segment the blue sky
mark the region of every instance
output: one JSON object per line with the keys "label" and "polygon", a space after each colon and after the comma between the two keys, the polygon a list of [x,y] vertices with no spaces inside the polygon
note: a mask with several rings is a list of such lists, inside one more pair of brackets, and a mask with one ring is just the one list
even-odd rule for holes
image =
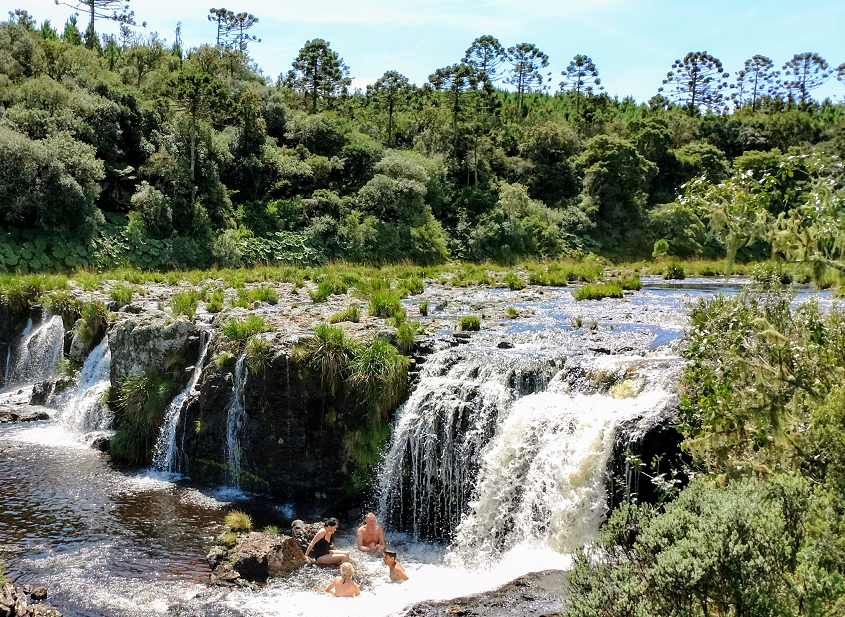
{"label": "blue sky", "polygon": [[[138,19],[148,21],[147,32],[156,31],[171,43],[177,21],[182,21],[184,43],[190,47],[214,40],[215,26],[205,18],[211,6],[253,13],[261,20],[253,32],[263,40],[251,47],[251,54],[267,75],[274,77],[287,70],[305,40],[318,37],[328,40],[349,65],[357,88],[373,82],[386,70],[397,70],[421,85],[435,69],[458,61],[476,36],[492,33],[506,46],[524,42],[534,43],[548,55],[555,89],[561,72],[576,53],[590,55],[599,69],[604,86],[611,95],[631,95],[643,102],[655,94],[673,61],[689,51],[705,50],[719,58],[732,74],[741,68],[744,60],[758,53],[771,57],[778,67],[798,52],[816,51],[834,67],[845,62],[845,3],[841,0],[752,2],[716,0],[705,3],[662,0],[566,0],[525,2],[498,0],[314,0],[292,2],[165,0],[130,0]],[[61,26],[72,10],[48,0],[0,0],[5,11],[24,7],[39,21],[47,18]],[[832,79],[813,95],[845,100],[845,84]],[[103,22],[105,31],[115,29]]]}

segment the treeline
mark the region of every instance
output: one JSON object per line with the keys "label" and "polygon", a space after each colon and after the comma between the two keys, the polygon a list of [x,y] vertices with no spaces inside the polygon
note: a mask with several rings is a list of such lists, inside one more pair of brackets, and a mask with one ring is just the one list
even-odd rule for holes
{"label": "treeline", "polygon": [[[588,57],[578,54],[563,73],[559,92],[549,95],[548,57],[531,44],[506,47],[490,35],[478,38],[454,65],[436,70],[421,88],[392,70],[365,91],[350,92],[349,68],[326,40],[307,41],[287,72],[271,80],[249,59],[248,46],[260,41],[248,32],[257,17],[214,8],[209,16],[218,29],[212,43],[183,51],[178,31],[175,45],[131,30],[132,16],[123,16],[119,37],[96,35],[93,18],[83,34],[73,16],[59,33],[48,21],[39,26],[25,10],[14,11],[0,29],[0,272],[128,265],[145,268],[229,266],[342,259],[376,264],[406,259],[426,265],[450,259],[510,261],[598,253],[611,257],[649,257],[657,240],[661,252],[680,257],[725,255],[721,243],[707,238],[707,216],[676,201],[683,184],[702,176],[715,185],[741,169],[758,175],[776,171],[788,155],[807,154],[830,159],[845,156],[845,105],[812,101],[811,91],[838,71],[814,54],[798,54],[777,73],[771,60],[758,55],[748,61],[731,88],[720,61],[701,51],[677,60],[659,93],[646,104],[603,94],[598,69]],[[764,242],[743,249],[748,257],[766,257]]]}

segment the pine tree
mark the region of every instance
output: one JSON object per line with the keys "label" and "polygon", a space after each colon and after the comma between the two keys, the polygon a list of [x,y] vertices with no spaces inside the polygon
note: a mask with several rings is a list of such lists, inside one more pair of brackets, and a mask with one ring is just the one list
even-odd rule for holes
{"label": "pine tree", "polygon": [[738,109],[750,100],[753,111],[756,111],[758,99],[763,96],[776,97],[779,91],[778,84],[779,71],[774,70],[774,65],[771,59],[758,54],[745,61],[744,68],[736,73],[736,84],[731,86],[736,90],[731,96]]}
{"label": "pine tree", "polygon": [[[681,60],[676,60],[663,82],[663,86],[669,86],[668,98],[686,107],[691,116],[705,107],[709,111],[720,109],[724,103],[724,95],[723,90],[727,88],[726,78],[730,75],[724,71],[720,60],[704,52],[690,52]],[[660,87],[657,92],[663,92],[665,87]]]}
{"label": "pine tree", "polygon": [[825,83],[832,74],[827,62],[816,53],[810,52],[795,54],[793,58],[782,67],[784,80],[780,83],[792,98],[800,97],[800,102],[802,106],[807,104],[810,91],[816,89]]}

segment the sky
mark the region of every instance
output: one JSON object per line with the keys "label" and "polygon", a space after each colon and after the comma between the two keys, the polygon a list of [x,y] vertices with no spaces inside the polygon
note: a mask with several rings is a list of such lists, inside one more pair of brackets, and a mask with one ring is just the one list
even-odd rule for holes
{"label": "sky", "polygon": [[[557,89],[561,73],[577,53],[592,57],[608,94],[645,101],[655,95],[672,63],[690,51],[706,51],[720,59],[731,75],[742,68],[744,61],[757,53],[770,57],[778,68],[796,53],[817,52],[834,68],[845,62],[845,4],[842,0],[788,1],[711,0],[706,2],[659,0],[316,0],[282,1],[232,0],[224,6],[236,12],[250,12],[261,20],[252,32],[263,41],[250,45],[250,55],[272,80],[286,71],[306,40],[319,37],[329,41],[351,69],[354,87],[366,87],[386,71],[395,69],[420,86],[438,68],[458,62],[476,37],[490,33],[506,47],[524,42],[533,43],[549,56],[553,91]],[[182,22],[183,46],[190,47],[215,41],[215,25],[206,19],[211,6],[220,7],[220,0],[129,0],[138,22],[147,21],[147,29],[172,43],[177,22]],[[39,23],[48,18],[60,30],[73,8],[55,5],[53,0],[0,0],[3,13],[20,7],[29,11]],[[833,78],[812,96],[845,101],[845,84]],[[115,32],[117,27],[105,21],[98,23],[98,31]]]}

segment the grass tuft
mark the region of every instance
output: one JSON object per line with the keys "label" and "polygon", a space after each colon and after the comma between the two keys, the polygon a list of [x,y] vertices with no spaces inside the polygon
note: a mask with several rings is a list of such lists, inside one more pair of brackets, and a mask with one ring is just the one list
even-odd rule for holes
{"label": "grass tuft", "polygon": [[329,323],[332,324],[343,322],[347,322],[358,323],[360,320],[360,311],[359,306],[356,304],[351,306],[344,311],[333,314],[329,319]]}
{"label": "grass tuft", "polygon": [[118,283],[112,287],[109,293],[110,296],[120,307],[125,306],[131,303],[135,290],[133,286],[126,285],[122,283]]}
{"label": "grass tuft", "polygon": [[404,396],[407,388],[407,372],[409,361],[406,357],[399,355],[394,347],[387,342],[379,339],[374,339],[356,347],[350,365],[350,381],[354,389],[369,409],[371,422],[377,425],[383,424],[390,412],[397,406]]}
{"label": "grass tuft", "polygon": [[369,303],[369,311],[372,316],[383,318],[389,318],[394,316],[395,314],[404,312],[400,299],[390,292],[376,292],[371,295]]}
{"label": "grass tuft", "polygon": [[525,282],[518,276],[515,273],[511,272],[505,276],[503,281],[506,286],[511,290],[522,290],[525,286]]}
{"label": "grass tuft", "polygon": [[616,283],[610,282],[602,284],[588,284],[584,285],[574,292],[574,298],[579,301],[586,300],[600,300],[606,298],[622,298],[624,295],[622,287]]}
{"label": "grass tuft", "polygon": [[194,290],[184,292],[180,292],[176,294],[171,298],[170,305],[172,311],[175,316],[183,315],[191,319],[193,319],[200,300],[200,292]]}
{"label": "grass tuft", "polygon": [[425,316],[427,316],[429,311],[429,302],[430,301],[426,300],[421,303],[419,307],[419,311],[420,315]]}
{"label": "grass tuft", "polygon": [[481,321],[479,317],[475,316],[465,316],[461,318],[459,324],[460,330],[465,331],[479,331],[481,326]]}
{"label": "grass tuft", "polygon": [[671,262],[664,268],[662,275],[664,280],[682,280],[686,278],[686,271],[681,263]]}
{"label": "grass tuft", "polygon": [[231,531],[227,531],[220,535],[217,539],[218,543],[228,548],[232,548],[236,546],[238,542],[238,538],[237,534]]}
{"label": "grass tuft", "polygon": [[233,318],[227,320],[221,328],[222,333],[229,339],[238,343],[243,344],[253,336],[260,333],[272,331],[272,327],[264,319],[257,315],[249,315],[244,320],[240,320]]}
{"label": "grass tuft", "polygon": [[273,353],[272,347],[269,341],[257,336],[250,338],[245,347],[245,352],[246,356],[245,361],[250,370],[259,374],[263,372],[265,368],[271,361]]}
{"label": "grass tuft", "polygon": [[280,533],[279,527],[275,525],[268,525],[263,530],[265,534],[275,535],[279,535]]}
{"label": "grass tuft", "polygon": [[517,310],[513,307],[509,307],[506,309],[507,317],[510,319],[515,319],[519,317],[519,314]]}
{"label": "grass tuft", "polygon": [[251,531],[253,524],[251,517],[242,511],[234,510],[226,514],[224,521],[226,526],[233,531]]}
{"label": "grass tuft", "polygon": [[325,324],[316,326],[313,336],[294,348],[294,357],[305,363],[320,374],[322,383],[330,387],[333,393],[348,373],[349,364],[354,352],[354,344],[346,338],[342,329]]}

